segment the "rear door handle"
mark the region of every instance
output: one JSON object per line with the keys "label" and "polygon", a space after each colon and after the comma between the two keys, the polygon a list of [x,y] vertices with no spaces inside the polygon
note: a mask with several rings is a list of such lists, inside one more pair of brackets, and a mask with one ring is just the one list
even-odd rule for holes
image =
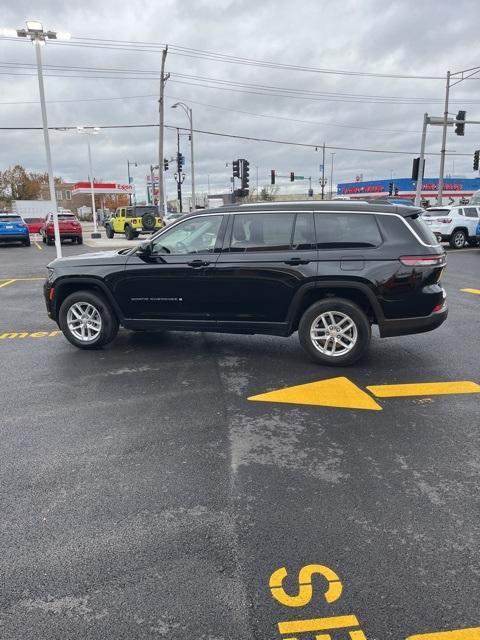
{"label": "rear door handle", "polygon": [[210,263],[211,262],[207,262],[200,259],[196,259],[188,263],[188,265],[194,268],[202,267],[204,266],[208,266]]}
{"label": "rear door handle", "polygon": [[292,265],[302,265],[307,264],[311,261],[307,260],[303,260],[297,257],[293,258],[292,258],[285,261],[285,264]]}

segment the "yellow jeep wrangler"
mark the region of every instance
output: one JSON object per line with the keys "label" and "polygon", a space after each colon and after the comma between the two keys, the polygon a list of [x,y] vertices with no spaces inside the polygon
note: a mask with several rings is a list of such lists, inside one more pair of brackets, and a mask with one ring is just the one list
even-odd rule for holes
{"label": "yellow jeep wrangler", "polygon": [[108,238],[113,238],[116,233],[124,233],[127,240],[132,240],[138,237],[140,233],[151,233],[160,229],[165,226],[163,219],[158,214],[157,207],[152,205],[148,206],[141,206],[132,205],[117,208],[115,213],[109,221],[105,225],[106,234]]}

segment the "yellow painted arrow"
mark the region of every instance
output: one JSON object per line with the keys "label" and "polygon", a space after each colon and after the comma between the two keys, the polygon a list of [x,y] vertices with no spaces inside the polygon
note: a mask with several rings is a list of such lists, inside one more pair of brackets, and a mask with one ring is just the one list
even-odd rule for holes
{"label": "yellow painted arrow", "polygon": [[372,410],[378,411],[382,409],[373,398],[345,377],[337,377],[310,383],[304,384],[277,390],[249,397],[248,400],[255,401],[336,407],[341,408]]}
{"label": "yellow painted arrow", "polygon": [[[248,397],[248,400],[253,401],[333,407],[337,408],[379,411],[383,409],[371,396],[345,377],[338,377],[290,387]],[[378,398],[385,398],[480,393],[480,385],[471,381],[458,381],[456,382],[439,382],[368,386],[367,389]]]}
{"label": "yellow painted arrow", "polygon": [[469,628],[457,630],[439,632],[422,634],[411,636],[406,640],[480,640],[480,626],[475,628]]}

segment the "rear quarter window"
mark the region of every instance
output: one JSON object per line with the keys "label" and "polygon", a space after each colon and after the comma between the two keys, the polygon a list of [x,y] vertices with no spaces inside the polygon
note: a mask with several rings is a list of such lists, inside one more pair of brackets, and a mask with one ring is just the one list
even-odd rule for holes
{"label": "rear quarter window", "polygon": [[374,214],[353,213],[316,213],[315,218],[316,236],[318,249],[338,248],[366,248],[379,246],[383,240]]}
{"label": "rear quarter window", "polygon": [[435,235],[420,217],[408,217],[404,218],[408,225],[421,240],[424,243],[428,245],[437,245],[438,243]]}

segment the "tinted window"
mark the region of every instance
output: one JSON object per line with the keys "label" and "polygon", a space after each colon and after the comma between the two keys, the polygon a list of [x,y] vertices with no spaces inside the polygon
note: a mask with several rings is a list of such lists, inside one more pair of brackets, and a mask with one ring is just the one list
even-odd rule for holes
{"label": "tinted window", "polygon": [[157,255],[162,254],[172,254],[177,255],[203,253],[213,253],[223,217],[219,215],[217,216],[208,216],[189,219],[179,223],[174,227],[169,229],[154,239],[152,243],[152,253]]}
{"label": "tinted window", "polygon": [[17,215],[10,215],[6,214],[8,215],[0,215],[0,220],[2,221],[6,221],[10,222],[13,221],[18,222],[22,220],[21,216]]}
{"label": "tinted window", "polygon": [[261,251],[280,251],[290,249],[294,221],[295,217],[295,213],[286,213],[272,214],[249,213],[235,215],[230,246],[230,251],[240,252]]}
{"label": "tinted window", "polygon": [[146,213],[153,213],[155,216],[158,212],[157,206],[138,206],[127,209],[127,214],[129,217],[133,216],[133,217],[137,216],[138,217],[142,216]]}
{"label": "tinted window", "polygon": [[413,230],[420,238],[423,242],[429,245],[437,245],[438,243],[435,235],[420,217],[411,218],[413,217],[407,217],[409,218],[404,218],[408,224]]}
{"label": "tinted window", "polygon": [[467,217],[474,218],[478,218],[478,212],[476,208],[474,207],[466,207],[464,210],[464,215]]}
{"label": "tinted window", "polygon": [[425,217],[443,217],[450,213],[450,209],[448,208],[430,208],[422,214]]}
{"label": "tinted window", "polygon": [[374,247],[380,245],[382,240],[374,215],[368,214],[326,213],[315,213],[315,220],[317,247],[320,249],[335,248],[351,248]]}
{"label": "tinted window", "polygon": [[291,249],[298,250],[308,250],[314,248],[314,240],[313,217],[311,213],[298,213],[296,217],[292,245]]}

